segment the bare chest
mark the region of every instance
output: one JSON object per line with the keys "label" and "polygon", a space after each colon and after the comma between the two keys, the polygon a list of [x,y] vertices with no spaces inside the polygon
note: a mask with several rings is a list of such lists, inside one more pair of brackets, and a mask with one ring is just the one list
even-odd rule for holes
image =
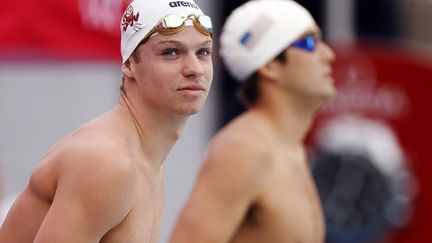
{"label": "bare chest", "polygon": [[156,243],[159,241],[162,217],[163,209],[163,185],[161,182],[151,186],[147,185],[143,185],[142,190],[130,212],[124,220],[105,235],[101,241],[105,243],[117,242],[140,243]]}
{"label": "bare chest", "polygon": [[303,167],[284,167],[287,171],[278,170],[269,180],[266,184],[260,197],[250,209],[244,223],[237,237],[233,242],[239,243],[244,242],[255,243],[253,242],[294,243],[322,243],[325,229],[323,215],[319,199],[312,179],[307,168]]}

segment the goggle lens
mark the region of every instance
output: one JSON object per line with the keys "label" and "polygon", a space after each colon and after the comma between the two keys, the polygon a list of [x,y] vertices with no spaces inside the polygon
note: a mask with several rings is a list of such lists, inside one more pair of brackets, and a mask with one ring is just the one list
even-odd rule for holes
{"label": "goggle lens", "polygon": [[210,17],[205,15],[201,15],[196,18],[199,21],[197,21],[203,29],[204,30],[209,34],[212,34],[212,22]]}
{"label": "goggle lens", "polygon": [[309,35],[305,37],[294,42],[291,46],[292,47],[301,49],[305,50],[309,52],[313,52],[315,49],[317,45],[317,41],[316,37],[312,35]]}

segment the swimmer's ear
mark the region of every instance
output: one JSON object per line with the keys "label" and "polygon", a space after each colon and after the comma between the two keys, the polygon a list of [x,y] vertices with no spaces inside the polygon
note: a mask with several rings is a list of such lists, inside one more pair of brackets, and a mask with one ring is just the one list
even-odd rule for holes
{"label": "swimmer's ear", "polygon": [[279,63],[272,61],[271,61],[264,66],[258,69],[257,72],[262,78],[263,79],[268,80],[276,83],[279,78],[278,71],[279,69],[278,65]]}
{"label": "swimmer's ear", "polygon": [[122,72],[124,77],[131,78],[133,76],[133,72],[131,68],[130,62],[128,59],[126,62],[122,64],[121,69]]}

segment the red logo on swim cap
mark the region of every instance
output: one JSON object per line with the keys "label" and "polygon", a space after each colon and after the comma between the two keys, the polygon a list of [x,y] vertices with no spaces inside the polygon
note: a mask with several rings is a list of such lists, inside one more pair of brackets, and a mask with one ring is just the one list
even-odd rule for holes
{"label": "red logo on swim cap", "polygon": [[138,21],[139,16],[139,12],[138,11],[135,15],[133,6],[129,6],[124,15],[123,14],[122,22],[121,24],[123,28],[122,28],[124,32],[126,31],[129,26],[133,27],[134,30],[137,31],[141,29],[140,25],[142,24],[134,22]]}

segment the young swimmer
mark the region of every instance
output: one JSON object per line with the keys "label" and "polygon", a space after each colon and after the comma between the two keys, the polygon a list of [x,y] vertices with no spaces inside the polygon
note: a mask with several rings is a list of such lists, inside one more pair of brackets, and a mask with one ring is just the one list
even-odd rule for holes
{"label": "young swimmer", "polygon": [[0,242],[17,243],[71,243],[122,242],[137,243],[148,242],[157,243],[159,239],[163,206],[163,161],[181,135],[188,117],[201,109],[210,89],[213,73],[211,56],[212,44],[212,26],[211,21],[192,0],[184,0],[179,4],[166,0],[135,0],[128,7],[121,21],[121,43],[123,83],[119,102],[113,109],[84,125],[54,146],[42,160],[32,174],[28,184],[14,203],[0,231]]}

